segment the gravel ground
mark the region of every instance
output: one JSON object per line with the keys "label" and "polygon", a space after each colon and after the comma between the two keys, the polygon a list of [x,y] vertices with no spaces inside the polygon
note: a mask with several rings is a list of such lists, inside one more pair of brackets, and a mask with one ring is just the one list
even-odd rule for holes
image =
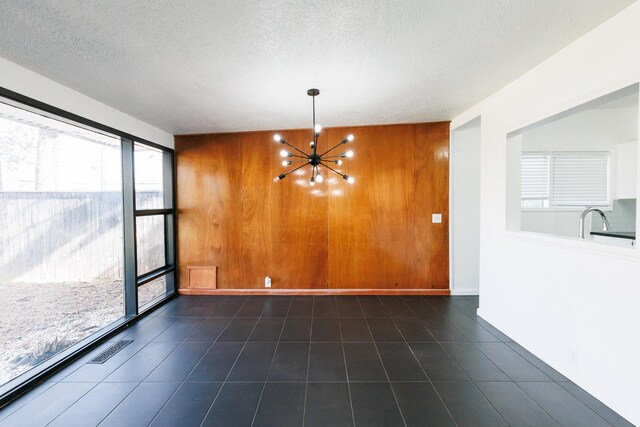
{"label": "gravel ground", "polygon": [[[96,280],[89,282],[39,283],[0,283],[0,294],[2,298],[0,315],[0,385],[5,383],[123,316],[124,312],[122,281],[116,280]],[[159,280],[140,287],[140,302],[145,303],[164,292],[164,280]]]}

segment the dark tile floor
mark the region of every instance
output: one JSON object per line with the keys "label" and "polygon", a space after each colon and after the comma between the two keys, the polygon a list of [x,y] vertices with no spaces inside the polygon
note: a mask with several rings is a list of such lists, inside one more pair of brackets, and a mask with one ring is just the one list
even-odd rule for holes
{"label": "dark tile floor", "polygon": [[113,338],[134,341],[102,365],[85,363],[112,343],[104,344],[0,411],[0,426],[286,426],[503,426],[630,426],[622,418],[476,315],[477,297],[280,297],[179,297]]}

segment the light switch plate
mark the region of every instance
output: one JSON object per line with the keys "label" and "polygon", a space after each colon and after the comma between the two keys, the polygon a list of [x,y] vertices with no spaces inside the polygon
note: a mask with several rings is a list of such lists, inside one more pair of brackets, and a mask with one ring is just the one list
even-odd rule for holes
{"label": "light switch plate", "polygon": [[432,223],[442,223],[442,214],[438,213],[434,213],[433,215],[432,213]]}

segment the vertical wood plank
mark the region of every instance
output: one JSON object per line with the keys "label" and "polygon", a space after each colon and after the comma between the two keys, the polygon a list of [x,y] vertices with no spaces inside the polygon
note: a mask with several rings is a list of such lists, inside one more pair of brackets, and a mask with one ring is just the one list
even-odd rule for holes
{"label": "vertical wood plank", "polygon": [[238,219],[242,217],[241,194],[242,154],[240,134],[221,134],[180,138],[180,143],[176,146],[177,168],[178,248],[181,286],[187,283],[186,265],[218,265],[218,287],[223,288],[232,288],[242,281],[242,265],[238,263],[242,256],[241,223]]}
{"label": "vertical wood plank", "polygon": [[[449,289],[449,283],[449,122],[421,124],[415,126],[413,177],[414,189],[414,200],[412,206],[413,229],[410,234],[420,237],[413,242],[411,262],[409,273],[413,282],[419,287],[425,287],[437,289]],[[442,224],[432,224],[432,213],[442,213]]]}
{"label": "vertical wood plank", "polygon": [[329,139],[343,139],[343,134],[353,133],[356,139],[350,147],[355,153],[354,158],[346,161],[342,170],[357,180],[352,186],[343,181],[337,186],[342,193],[331,194],[329,203],[329,280],[333,288],[405,288],[409,285],[408,266],[410,259],[409,244],[416,236],[411,235],[409,212],[412,198],[412,170],[413,130],[410,125],[396,126],[379,126],[329,130]]}
{"label": "vertical wood plank", "polygon": [[[235,287],[262,287],[265,276],[271,276],[273,288],[326,288],[327,253],[326,236],[326,198],[308,185],[310,175],[308,167],[278,183],[273,182],[273,177],[290,168],[284,168],[280,165],[281,159],[278,155],[283,146],[274,142],[270,132],[243,133],[242,147],[243,151],[242,204],[243,269],[244,281]],[[308,151],[309,131],[289,131],[280,133],[286,140],[304,151]]]}

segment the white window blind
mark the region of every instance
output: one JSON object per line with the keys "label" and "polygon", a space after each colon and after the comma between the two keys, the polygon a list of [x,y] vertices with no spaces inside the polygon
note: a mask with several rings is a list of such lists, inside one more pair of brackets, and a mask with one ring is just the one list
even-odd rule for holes
{"label": "white window blind", "polygon": [[523,208],[540,208],[606,206],[610,205],[609,158],[609,152],[523,152],[521,158],[521,195]]}
{"label": "white window blind", "polygon": [[605,152],[553,152],[552,177],[551,206],[557,207],[570,206],[582,207],[591,206],[607,206],[609,202],[609,153]]}
{"label": "white window blind", "polygon": [[522,153],[521,176],[521,197],[525,200],[542,200],[549,199],[550,183],[550,154],[546,153]]}

